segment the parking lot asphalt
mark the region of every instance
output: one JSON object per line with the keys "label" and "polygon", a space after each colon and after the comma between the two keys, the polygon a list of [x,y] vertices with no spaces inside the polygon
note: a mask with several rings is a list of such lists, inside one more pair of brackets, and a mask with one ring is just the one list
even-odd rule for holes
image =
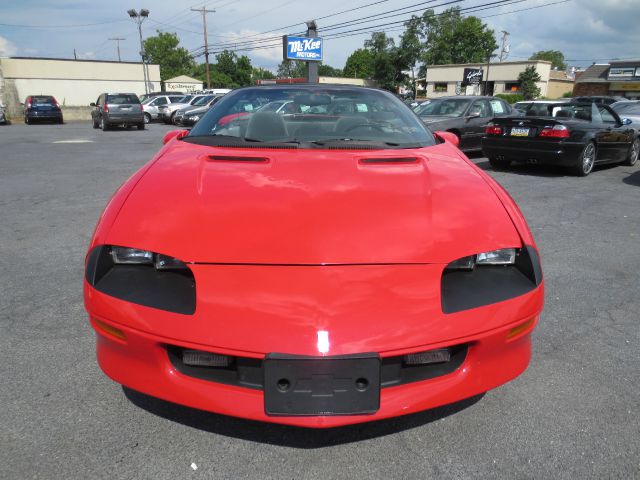
{"label": "parking lot asphalt", "polygon": [[531,366],[520,378],[485,395],[458,404],[402,418],[332,430],[315,431],[250,422],[184,408],[123,389],[102,374],[95,360],[94,335],[87,321],[82,301],[83,257],[100,212],[116,188],[160,148],[162,135],[171,128],[153,123],[146,131],[98,131],[87,122],[61,125],[0,125],[0,375],[0,477],[8,479],[38,478],[45,479],[326,478],[640,478],[640,167],[617,166],[597,169],[587,178],[577,178],[560,169],[519,166],[505,172],[493,172],[485,158],[473,159],[505,187],[522,208],[540,248],[546,283],[546,307],[534,336]]}

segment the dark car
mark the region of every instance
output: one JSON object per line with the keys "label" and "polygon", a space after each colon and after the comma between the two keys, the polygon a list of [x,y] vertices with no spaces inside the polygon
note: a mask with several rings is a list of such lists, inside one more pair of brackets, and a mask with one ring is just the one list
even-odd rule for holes
{"label": "dark car", "polygon": [[414,111],[428,127],[432,131],[448,131],[457,135],[459,139],[459,148],[464,151],[481,150],[481,139],[484,134],[485,126],[495,117],[512,115],[512,108],[507,102],[499,98],[487,96],[453,96],[433,99],[429,102],[418,107]]}
{"label": "dark car", "polygon": [[176,124],[187,127],[191,127],[197,123],[222,97],[222,95],[214,97],[209,103],[204,106],[195,108],[190,108],[185,112],[182,115],[178,116],[183,110],[178,111],[175,118]]}
{"label": "dark car", "polygon": [[586,176],[591,172],[595,164],[616,163],[635,164],[640,150],[640,141],[637,131],[631,127],[630,120],[620,118],[616,112],[607,105],[592,103],[571,103],[548,106],[547,116],[516,117],[496,118],[486,127],[486,136],[482,141],[482,151],[495,169],[505,169],[513,162],[525,162],[535,164],[549,164],[570,167],[577,176]]}
{"label": "dark car", "polygon": [[53,121],[56,123],[63,124],[63,115],[59,104],[53,96],[49,95],[28,95],[23,105],[24,121],[26,124],[30,124],[36,121]]}
{"label": "dark car", "polygon": [[624,97],[616,96],[580,96],[572,98],[572,102],[577,103],[586,103],[590,102],[598,104],[610,105],[614,103],[625,99]]}
{"label": "dark car", "polygon": [[183,107],[176,111],[173,115],[172,120],[175,125],[182,125],[182,119],[185,115],[194,110],[199,110],[202,108],[207,108],[215,103],[220,96],[217,96],[212,94],[198,97],[188,106]]}
{"label": "dark car", "polygon": [[94,108],[91,113],[92,118],[93,128],[100,128],[105,131],[114,126],[123,126],[128,127],[136,125],[139,130],[144,130],[145,126],[144,111],[139,99],[136,94],[130,93],[103,93],[98,98],[96,102],[89,104]]}

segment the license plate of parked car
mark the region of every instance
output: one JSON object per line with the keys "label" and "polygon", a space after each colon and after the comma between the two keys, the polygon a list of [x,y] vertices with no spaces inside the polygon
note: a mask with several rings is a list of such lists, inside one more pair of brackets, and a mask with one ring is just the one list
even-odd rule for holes
{"label": "license plate of parked car", "polygon": [[529,135],[529,129],[527,128],[521,128],[515,127],[511,129],[511,136],[514,137],[528,137]]}
{"label": "license plate of parked car", "polygon": [[518,128],[516,127],[511,129],[511,136],[528,136],[529,134],[529,128]]}

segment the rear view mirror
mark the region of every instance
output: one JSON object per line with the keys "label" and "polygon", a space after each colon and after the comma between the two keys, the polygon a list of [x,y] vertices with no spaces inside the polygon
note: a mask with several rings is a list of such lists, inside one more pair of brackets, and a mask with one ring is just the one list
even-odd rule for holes
{"label": "rear view mirror", "polygon": [[90,106],[95,107],[96,105],[93,101],[92,103],[91,101]]}

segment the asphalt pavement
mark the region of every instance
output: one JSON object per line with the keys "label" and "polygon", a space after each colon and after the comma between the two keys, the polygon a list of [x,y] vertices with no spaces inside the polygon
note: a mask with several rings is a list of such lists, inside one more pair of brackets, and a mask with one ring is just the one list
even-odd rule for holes
{"label": "asphalt pavement", "polygon": [[79,479],[283,478],[287,479],[542,478],[640,478],[640,167],[616,166],[596,169],[588,178],[578,178],[561,169],[518,166],[506,172],[493,172],[485,158],[473,159],[507,189],[522,208],[540,248],[546,283],[546,306],[533,339],[533,357],[529,369],[512,383],[465,402],[398,419],[331,430],[305,430],[246,421],[185,408],[123,389],[102,374],[95,360],[94,335],[88,324],[82,301],[83,258],[95,224],[111,193],[161,147],[161,138],[170,127],[153,123],[147,130],[98,131],[86,122],[61,125],[0,125],[0,376],[0,478]]}

